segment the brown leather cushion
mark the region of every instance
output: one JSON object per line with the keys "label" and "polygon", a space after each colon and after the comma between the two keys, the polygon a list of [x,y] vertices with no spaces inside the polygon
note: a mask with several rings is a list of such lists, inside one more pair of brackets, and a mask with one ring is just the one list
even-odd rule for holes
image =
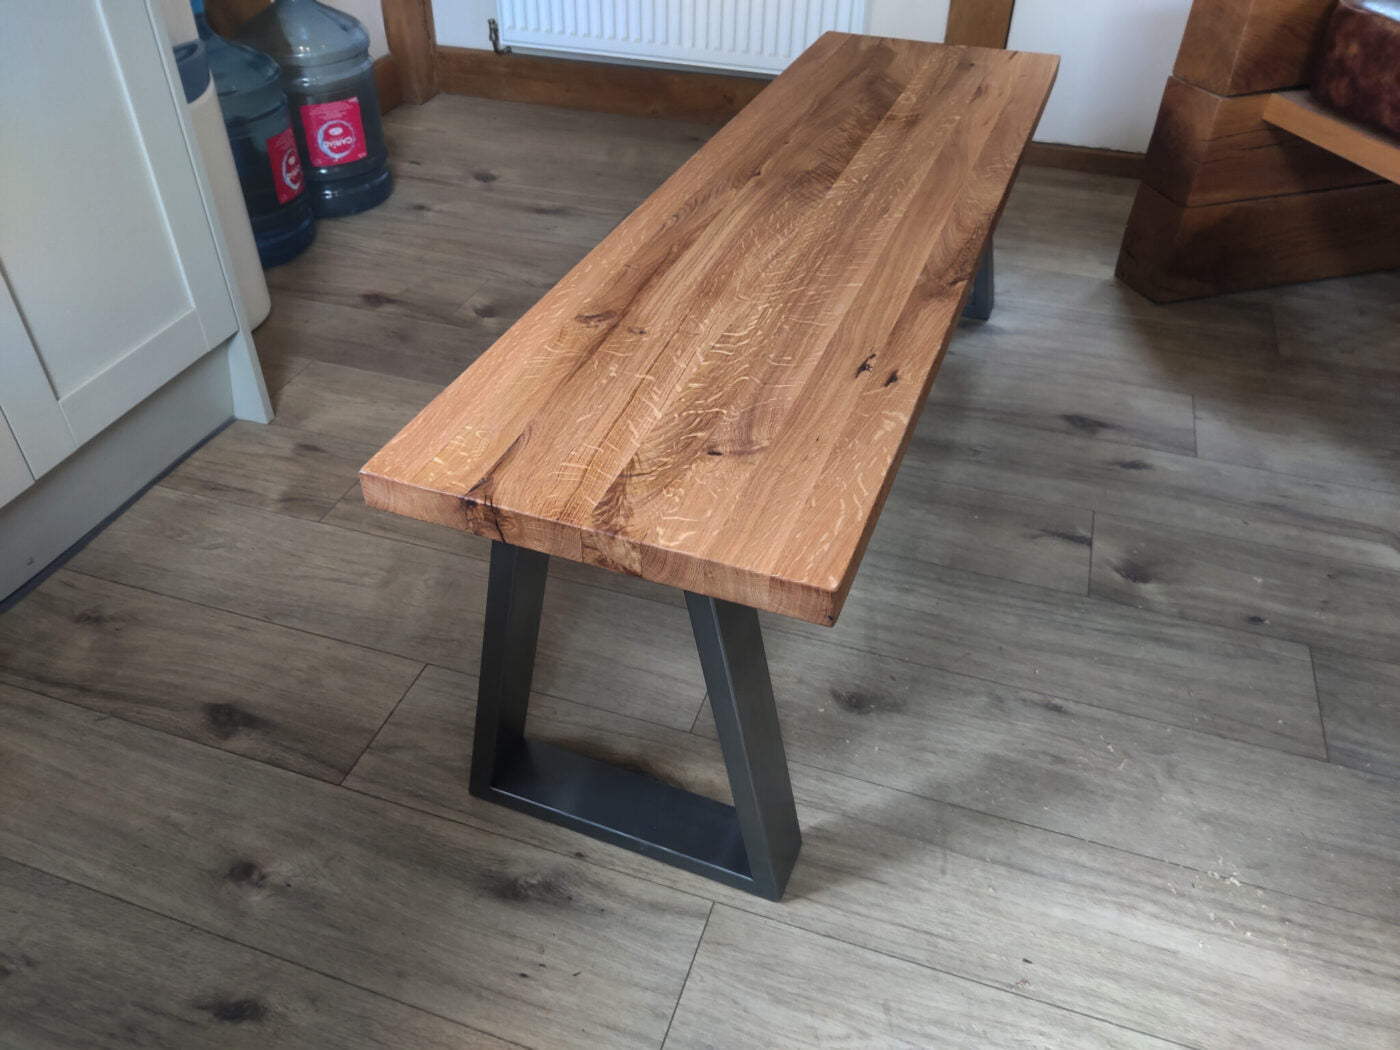
{"label": "brown leather cushion", "polygon": [[1311,88],[1317,100],[1349,116],[1400,136],[1400,0],[1340,0],[1331,20]]}

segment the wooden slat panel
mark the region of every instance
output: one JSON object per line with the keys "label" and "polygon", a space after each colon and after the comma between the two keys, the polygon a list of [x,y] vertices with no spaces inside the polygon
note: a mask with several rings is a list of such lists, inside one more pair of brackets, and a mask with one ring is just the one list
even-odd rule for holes
{"label": "wooden slat panel", "polygon": [[1117,274],[1131,287],[1156,302],[1167,302],[1302,281],[1309,281],[1400,266],[1400,186],[1377,184],[1191,208],[1182,207],[1145,184],[1140,188],[1122,245]]}
{"label": "wooden slat panel", "polygon": [[816,622],[834,622],[1005,195],[1055,76],[1054,57],[826,34],[662,187],[364,469],[364,490],[371,505]]}
{"label": "wooden slat panel", "polygon": [[1342,157],[1392,182],[1400,183],[1400,140],[1357,123],[1323,107],[1306,90],[1271,94],[1264,103],[1264,120]]}
{"label": "wooden slat panel", "polygon": [[1143,181],[1174,202],[1192,206],[1244,200],[1377,182],[1377,176],[1323,149],[1270,125],[1264,118],[1267,94],[1225,98],[1172,76],[1168,81],[1146,156]]}
{"label": "wooden slat panel", "polygon": [[994,48],[1004,48],[1007,41],[1015,0],[951,0],[944,39],[946,43]]}
{"label": "wooden slat panel", "polygon": [[1176,76],[1221,95],[1236,95],[1295,87],[1307,83],[1309,69],[1334,0],[1194,0],[1174,71]]}

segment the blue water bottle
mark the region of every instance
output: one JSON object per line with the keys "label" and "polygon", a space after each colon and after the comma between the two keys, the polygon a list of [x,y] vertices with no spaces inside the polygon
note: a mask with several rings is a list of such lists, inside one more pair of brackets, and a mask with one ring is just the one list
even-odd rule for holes
{"label": "blue water bottle", "polygon": [[315,221],[286,96],[281,89],[281,71],[275,60],[253,49],[224,40],[210,29],[204,14],[204,0],[191,0],[200,36],[203,41],[262,265],[270,268],[298,256],[315,238]]}

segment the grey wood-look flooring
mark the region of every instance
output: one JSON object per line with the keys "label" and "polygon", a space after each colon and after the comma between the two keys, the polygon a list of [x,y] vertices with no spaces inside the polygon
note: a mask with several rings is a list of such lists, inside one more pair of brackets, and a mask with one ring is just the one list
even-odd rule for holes
{"label": "grey wood-look flooring", "polygon": [[[763,618],[805,844],[785,901],[771,904],[468,797],[466,785],[488,547],[483,540],[366,510],[355,482],[359,466],[704,140],[701,127],[443,96],[386,118],[397,189],[377,211],[324,224],[306,256],[270,274],[274,312],[255,335],[279,416],[271,426],[230,425],[0,620],[0,1048],[31,1048],[962,1047],[1400,1048],[1400,274],[1386,274],[1157,308],[1111,279],[1132,182],[1026,168],[999,230],[995,318],[958,332],[837,628]],[[556,561],[547,598],[530,731],[723,799],[728,789],[682,602],[654,585]]]}

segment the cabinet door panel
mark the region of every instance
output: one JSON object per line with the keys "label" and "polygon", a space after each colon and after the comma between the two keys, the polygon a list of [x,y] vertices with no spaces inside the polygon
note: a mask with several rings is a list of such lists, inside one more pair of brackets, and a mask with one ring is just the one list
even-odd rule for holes
{"label": "cabinet door panel", "polygon": [[[40,4],[7,4],[0,64],[0,139],[7,162],[0,171],[0,260],[42,369],[48,397],[80,443],[98,432],[236,330],[236,320],[180,118],[184,102],[169,82],[167,43],[145,4],[126,0],[47,0]],[[31,446],[50,439],[10,413],[22,449],[42,462]],[[0,405],[11,410],[6,388],[0,388]],[[10,347],[0,361],[9,379]]]}
{"label": "cabinet door panel", "polygon": [[0,281],[0,407],[10,421],[7,429],[26,436],[25,458],[29,469],[36,477],[44,474],[74,450],[78,444],[56,400],[36,351],[5,282]]}
{"label": "cabinet door panel", "polygon": [[0,507],[5,504],[34,483],[34,478],[29,470],[4,416],[0,414]]}

